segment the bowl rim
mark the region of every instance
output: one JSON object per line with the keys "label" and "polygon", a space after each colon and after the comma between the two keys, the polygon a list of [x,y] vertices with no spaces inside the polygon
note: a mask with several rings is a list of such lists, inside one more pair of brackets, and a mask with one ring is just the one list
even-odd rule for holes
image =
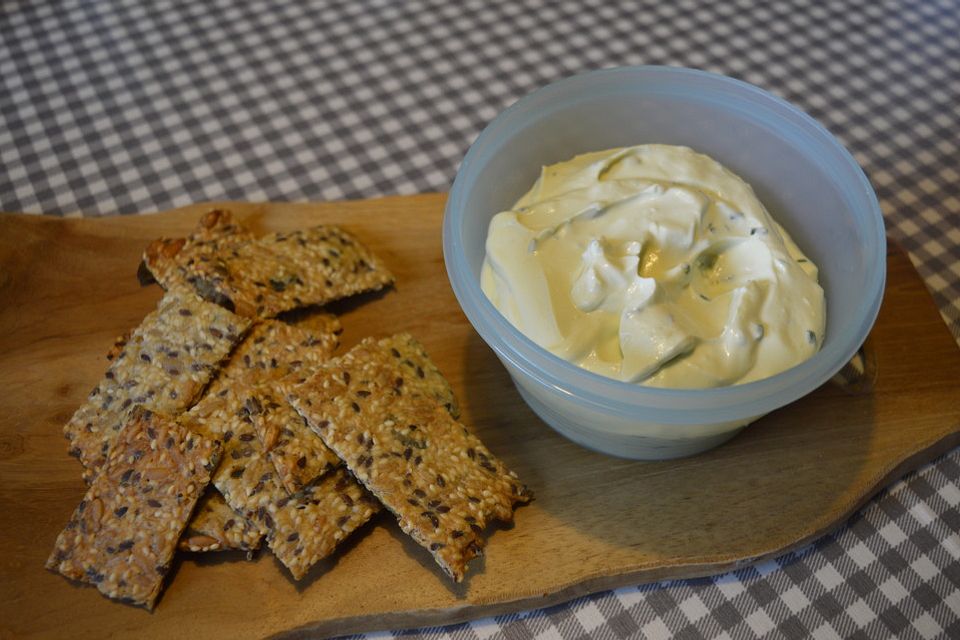
{"label": "bowl rim", "polygon": [[[460,165],[445,206],[442,229],[444,261],[452,289],[470,323],[499,358],[555,395],[567,397],[604,413],[635,420],[668,424],[710,424],[757,417],[806,395],[835,375],[862,345],[879,312],[886,278],[886,237],[882,214],[874,189],[854,157],[823,125],[789,102],[747,82],[706,71],[682,67],[644,65],[591,70],[561,79],[520,98],[488,123],[471,146]],[[620,381],[594,373],[551,353],[520,332],[487,299],[463,258],[463,243],[459,231],[464,217],[467,176],[485,163],[492,144],[505,128],[509,130],[517,113],[532,104],[550,102],[553,96],[573,85],[590,83],[621,75],[624,81],[661,82],[661,90],[652,93],[676,93],[693,80],[699,98],[704,99],[704,81],[712,92],[705,96],[734,108],[733,102],[764,108],[765,116],[801,129],[829,149],[851,173],[855,184],[843,185],[855,195],[854,205],[864,208],[865,218],[872,223],[873,245],[866,247],[868,264],[872,263],[865,292],[866,312],[859,323],[838,329],[839,337],[806,361],[773,376],[745,384],[705,389],[658,388]]]}

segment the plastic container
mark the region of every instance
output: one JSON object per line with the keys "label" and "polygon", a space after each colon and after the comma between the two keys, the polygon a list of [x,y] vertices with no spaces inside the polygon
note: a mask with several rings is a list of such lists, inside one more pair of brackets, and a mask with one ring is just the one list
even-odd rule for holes
{"label": "plastic container", "polygon": [[[467,318],[504,364],[523,398],[544,421],[573,441],[608,454],[637,459],[661,459],[695,454],[720,444],[755,419],[804,396],[828,380],[856,353],[875,321],[884,289],[886,248],[883,220],[874,191],[856,161],[826,129],[794,106],[754,86],[730,78],[691,69],[664,67],[632,67],[590,72],[549,85],[518,101],[492,121],[475,141],[463,161],[450,193],[443,222],[443,248],[449,280]],[[479,284],[488,224],[494,214],[511,206],[533,183],[542,167],[584,152],[644,143],[682,144],[713,157],[750,183],[768,210],[819,267],[827,302],[827,330],[822,350],[808,361],[770,378],[746,384],[707,390],[659,389],[621,382],[588,372],[542,349],[512,326],[485,297]]]}

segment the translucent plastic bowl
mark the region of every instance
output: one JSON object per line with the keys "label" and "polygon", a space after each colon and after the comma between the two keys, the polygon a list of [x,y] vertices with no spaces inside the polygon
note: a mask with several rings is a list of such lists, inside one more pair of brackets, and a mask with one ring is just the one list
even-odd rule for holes
{"label": "translucent plastic bowl", "polygon": [[[549,85],[518,101],[492,121],[475,141],[463,161],[450,193],[443,222],[443,249],[450,283],[469,321],[506,367],[522,397],[545,422],[575,442],[603,452],[627,458],[658,459],[691,455],[719,445],[755,419],[804,396],[828,380],[856,353],[876,319],[885,283],[885,231],[875,192],[855,160],[827,130],[791,104],[744,82],[696,70],[665,67],[633,67],[590,72]],[[776,376],[748,384],[705,390],[659,389],[621,382],[588,372],[549,353],[516,330],[485,297],[479,285],[488,225],[493,215],[511,206],[535,181],[541,167],[584,152],[644,143],[683,144],[717,159],[752,185],[762,202],[819,268],[827,300],[827,330],[822,350],[809,360]]]}

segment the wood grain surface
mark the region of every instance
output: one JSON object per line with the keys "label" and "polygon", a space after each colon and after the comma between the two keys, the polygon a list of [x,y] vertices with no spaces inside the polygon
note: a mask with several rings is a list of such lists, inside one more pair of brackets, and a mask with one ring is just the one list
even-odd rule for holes
{"label": "wood grain surface", "polygon": [[537,493],[536,502],[517,511],[515,526],[491,531],[486,557],[472,565],[465,584],[455,586],[437,570],[428,554],[405,537],[383,513],[298,584],[266,550],[251,562],[239,554],[181,555],[155,613],[108,601],[92,589],[44,570],[44,560],[84,490],[77,461],[67,457],[61,427],[102,375],[113,338],[139,322],[161,296],[157,286],[140,288],[135,275],[141,249],[156,236],[185,234],[210,204],[155,215],[68,220],[12,215],[0,218],[0,637],[167,637],[184,635],[205,638],[303,637],[451,622],[556,603],[599,590],[662,579],[710,575],[795,549],[839,525],[870,496],[902,474],[960,443],[960,353],[911,263],[898,251],[890,252],[887,293],[871,339],[878,375],[872,389],[853,392],[830,384],[755,423],[735,439],[708,454],[673,462],[632,462],[592,453],[558,436],[524,405],[497,359],[468,324],[448,286],[441,251],[442,194],[320,204],[225,204],[262,231],[299,228],[323,222],[343,224],[380,253],[399,278],[395,290],[334,306],[344,316],[343,350],[367,335],[408,330],[421,339],[459,394],[465,422]]}

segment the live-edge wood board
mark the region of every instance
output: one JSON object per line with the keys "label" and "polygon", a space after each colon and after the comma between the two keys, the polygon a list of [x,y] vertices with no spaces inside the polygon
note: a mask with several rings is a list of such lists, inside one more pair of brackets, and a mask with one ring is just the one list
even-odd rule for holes
{"label": "live-edge wood board", "polygon": [[515,526],[492,530],[484,559],[472,563],[467,582],[456,586],[440,573],[427,553],[406,538],[383,513],[297,583],[266,549],[250,562],[237,553],[180,556],[155,613],[118,604],[44,569],[44,561],[84,490],[78,463],[67,455],[61,428],[102,374],[113,338],[139,323],[161,297],[158,286],[140,287],[135,276],[141,250],[152,238],[187,234],[209,203],[154,215],[97,219],[58,219],[16,215],[0,215],[0,601],[0,637],[177,637],[222,638],[301,637],[444,623],[557,603],[591,592],[629,584],[718,573],[792,550],[837,527],[872,495],[899,476],[960,443],[960,352],[908,259],[899,250],[889,252],[886,297],[870,341],[878,372],[875,384],[860,392],[830,384],[753,424],[735,439],[708,454],[670,462],[632,462],[590,452],[558,436],[524,405],[499,362],[466,321],[447,283],[439,239],[444,197],[437,194],[352,202],[315,204],[224,204],[261,231],[294,229],[320,223],[343,224],[381,255],[399,278],[394,290],[336,306],[345,326],[343,349],[367,335],[409,331],[422,340],[459,395],[465,421],[535,491],[537,501],[517,511]]}

